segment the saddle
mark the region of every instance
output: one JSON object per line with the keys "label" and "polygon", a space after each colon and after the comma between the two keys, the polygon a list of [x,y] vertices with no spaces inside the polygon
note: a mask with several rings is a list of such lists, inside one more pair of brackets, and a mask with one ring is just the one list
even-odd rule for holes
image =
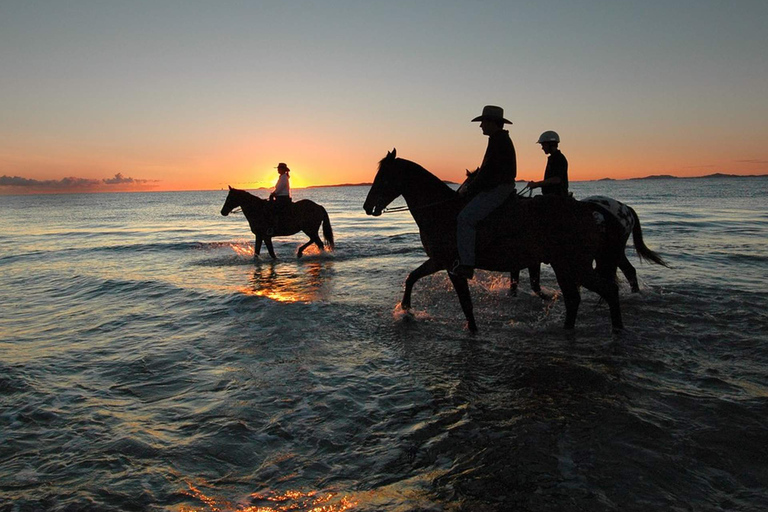
{"label": "saddle", "polygon": [[276,233],[282,230],[285,225],[289,222],[292,217],[293,207],[293,203],[291,198],[287,196],[277,196],[269,201],[272,230]]}

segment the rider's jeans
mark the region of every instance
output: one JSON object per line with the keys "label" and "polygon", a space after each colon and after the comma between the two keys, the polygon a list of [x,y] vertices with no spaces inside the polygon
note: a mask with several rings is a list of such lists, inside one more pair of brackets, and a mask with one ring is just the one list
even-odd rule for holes
{"label": "rider's jeans", "polygon": [[492,189],[480,192],[462,209],[457,218],[457,241],[460,264],[475,267],[475,245],[477,224],[507,200],[507,198],[515,192],[515,183],[500,185]]}

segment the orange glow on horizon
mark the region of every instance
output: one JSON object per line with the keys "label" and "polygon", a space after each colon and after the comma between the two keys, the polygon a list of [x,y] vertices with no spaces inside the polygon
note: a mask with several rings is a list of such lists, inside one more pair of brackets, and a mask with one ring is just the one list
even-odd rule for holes
{"label": "orange glow on horizon", "polygon": [[[0,173],[8,181],[0,182],[0,194],[6,194],[226,190],[227,186],[250,190],[272,190],[279,178],[275,168],[278,159],[273,156],[254,162],[251,155],[260,148],[227,146],[216,150],[224,152],[185,162],[178,155],[176,165],[168,163],[161,166],[137,166],[131,161],[92,161],[86,166],[73,154],[52,167],[42,162],[27,162],[19,166],[20,172],[4,171]],[[569,162],[569,178],[571,182],[600,180],[607,178],[619,180],[661,175],[681,177],[697,177],[718,173],[738,175],[766,175],[758,161],[724,162],[713,158],[714,164],[698,164],[687,160],[690,155],[665,152],[644,154],[642,158],[628,157],[626,153],[604,153],[595,147],[586,148],[573,143],[561,147]],[[291,169],[290,181],[292,189],[322,186],[369,183],[374,179],[378,162],[390,148],[374,152],[361,147],[356,153],[344,154],[310,145],[317,153],[295,152],[273,141],[277,146],[271,153],[290,155],[283,158]],[[456,148],[455,154],[436,148],[404,148],[397,156],[417,162],[441,179],[460,183],[465,179],[464,169],[476,167],[481,154],[475,154],[475,150],[484,148],[484,140],[475,140],[471,151],[466,148]],[[518,181],[541,180],[546,164],[546,157],[537,146],[518,143]],[[55,176],[77,176],[77,169],[86,169],[87,176],[64,178]],[[13,186],[6,183],[13,181],[23,182],[24,186]],[[114,183],[118,174],[124,178],[124,182]]]}

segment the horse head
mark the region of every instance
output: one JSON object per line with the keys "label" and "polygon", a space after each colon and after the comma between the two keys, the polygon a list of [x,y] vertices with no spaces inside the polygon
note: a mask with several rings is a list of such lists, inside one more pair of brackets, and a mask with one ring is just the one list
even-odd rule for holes
{"label": "horse head", "polygon": [[221,210],[221,215],[226,216],[236,207],[240,206],[240,202],[238,196],[240,191],[229,186],[229,192],[224,204]]}
{"label": "horse head", "polygon": [[466,191],[469,185],[476,177],[479,172],[480,168],[479,167],[474,171],[466,170],[466,178],[464,182],[460,186],[457,190],[458,195],[463,195]]}
{"label": "horse head", "polygon": [[233,209],[238,207],[243,208],[248,208],[251,210],[258,208],[263,205],[266,201],[244,190],[237,189],[229,186],[229,193],[221,210],[221,214],[226,217]]}
{"label": "horse head", "polygon": [[402,194],[401,187],[401,181],[398,177],[400,170],[395,148],[379,162],[379,169],[365,201],[363,207],[367,215],[380,216],[385,208],[395,199]]}

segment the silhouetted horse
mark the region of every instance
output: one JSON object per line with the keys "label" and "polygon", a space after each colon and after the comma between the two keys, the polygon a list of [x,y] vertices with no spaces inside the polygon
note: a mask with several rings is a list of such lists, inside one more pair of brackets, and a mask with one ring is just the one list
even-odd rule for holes
{"label": "silhouetted horse", "polygon": [[[633,209],[621,202],[606,196],[591,196],[580,200],[591,204],[595,210],[602,218],[597,222],[607,222],[620,229],[620,235],[622,239],[622,249],[618,265],[629,282],[633,293],[639,292],[639,285],[635,268],[628,260],[625,253],[626,243],[631,234],[639,259],[669,267],[659,255],[647,247],[644,242],[639,218]],[[550,298],[540,290],[540,263],[528,267],[529,278],[531,290],[543,298]],[[520,270],[510,272],[510,294],[516,295],[520,277]],[[456,191],[461,192],[477,175],[478,171],[467,171],[465,180]]]}
{"label": "silhouetted horse", "polygon": [[255,235],[254,256],[259,256],[263,240],[271,257],[276,258],[271,240],[272,236],[290,236],[302,230],[311,240],[300,247],[297,252],[297,257],[301,257],[305,249],[313,243],[322,251],[325,247],[318,234],[322,223],[325,243],[329,250],[334,250],[334,239],[329,217],[324,207],[310,200],[301,200],[291,204],[280,217],[279,225],[273,234],[267,235],[270,224],[266,209],[271,207],[268,201],[253,195],[246,191],[233,188],[229,186],[229,193],[221,210],[221,214],[227,216],[235,207],[240,207],[250,225],[251,230]]}
{"label": "silhouetted horse", "polygon": [[[635,250],[641,260],[669,267],[659,255],[647,247],[644,242],[640,221],[634,209],[619,201],[605,196],[591,196],[580,200],[591,204],[597,212],[604,216],[611,222],[617,223],[621,229],[622,249],[618,264],[629,283],[633,293],[639,292],[639,286],[636,270],[626,256],[625,251],[627,241],[632,235]],[[539,264],[528,268],[530,284],[533,291],[541,295]],[[511,273],[510,290],[515,295],[519,279],[519,271]]]}
{"label": "silhouetted horse", "polygon": [[[613,280],[622,248],[617,229],[599,227],[593,214],[594,209],[585,203],[560,197],[538,196],[532,199],[516,198],[499,208],[480,224],[477,235],[477,268],[495,271],[514,271],[543,262],[551,264],[563,294],[566,311],[564,327],[569,329],[574,327],[580,301],[579,287],[583,286],[599,294],[609,305],[612,326],[615,330],[623,328],[617,286]],[[456,217],[465,203],[452,188],[414,162],[398,158],[394,149],[380,162],[378,172],[364,204],[366,214],[377,216],[396,198],[402,195],[419,228],[422,244],[429,259],[407,276],[401,307],[406,310],[410,308],[412,287],[420,278],[451,268],[457,257],[456,234]],[[449,273],[471,332],[477,331],[467,279]],[[596,269],[591,268],[594,260],[597,264]]]}

